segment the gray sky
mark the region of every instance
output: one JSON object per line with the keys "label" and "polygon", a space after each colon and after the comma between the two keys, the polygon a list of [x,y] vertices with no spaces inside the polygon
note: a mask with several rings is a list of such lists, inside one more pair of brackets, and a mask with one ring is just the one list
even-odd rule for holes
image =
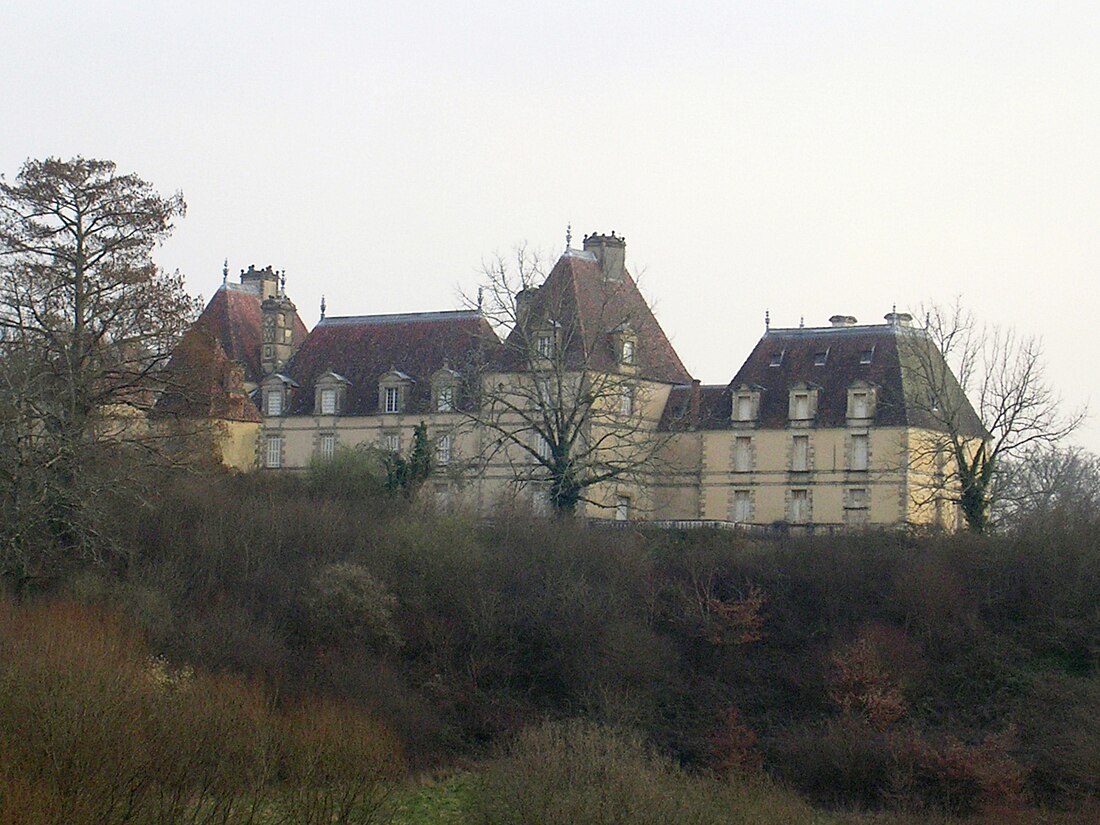
{"label": "gray sky", "polygon": [[[76,155],[111,159],[166,191],[183,190],[190,210],[157,260],[184,273],[192,291],[208,296],[219,286],[224,257],[234,275],[251,262],[287,270],[289,292],[311,327],[323,292],[332,315],[450,308],[477,285],[480,261],[523,240],[554,257],[563,249],[565,228],[625,234],[628,260],[690,372],[708,383],[727,383],[762,332],[765,308],[776,326],[820,325],[837,312],[875,323],[891,308],[960,299],[986,319],[1044,337],[1050,375],[1070,406],[1100,401],[1100,342],[1095,274],[1100,270],[1100,6],[1094,2],[604,2],[375,3],[371,2],[36,2],[5,3],[0,15],[0,170],[11,178],[25,158]],[[1098,414],[1075,441],[1100,452]]]}

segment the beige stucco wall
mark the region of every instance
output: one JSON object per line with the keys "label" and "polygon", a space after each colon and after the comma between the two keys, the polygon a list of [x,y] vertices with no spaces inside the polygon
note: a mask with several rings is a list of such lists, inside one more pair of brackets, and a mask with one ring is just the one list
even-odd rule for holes
{"label": "beige stucco wall", "polygon": [[234,469],[243,471],[252,469],[256,466],[258,441],[262,426],[259,422],[217,421],[215,425],[215,444],[220,453],[223,464]]}

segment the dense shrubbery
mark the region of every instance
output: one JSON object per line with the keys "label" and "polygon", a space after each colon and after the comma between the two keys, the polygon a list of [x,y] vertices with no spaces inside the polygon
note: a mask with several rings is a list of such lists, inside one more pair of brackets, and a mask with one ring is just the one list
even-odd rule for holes
{"label": "dense shrubbery", "polygon": [[6,825],[211,822],[324,823],[343,821],[370,822],[403,764],[395,737],[363,711],[329,700],[302,700],[277,707],[262,686],[230,675],[213,676],[151,657],[138,638],[117,616],[59,601],[20,607],[7,600],[0,602],[0,821]]}
{"label": "dense shrubbery", "polygon": [[[486,755],[525,728],[546,718],[578,718],[637,733],[664,758],[671,758],[693,773],[778,776],[818,804],[991,814],[1026,805],[1080,805],[1100,794],[1100,613],[1100,534],[1077,523],[1000,538],[860,534],[824,539],[766,541],[723,532],[607,531],[514,518],[490,524],[431,511],[384,492],[353,460],[300,478],[220,477],[166,483],[160,507],[115,521],[116,541],[129,549],[124,566],[85,572],[64,583],[72,598],[124,611],[166,660],[263,686],[289,701],[314,696],[363,710],[395,733],[415,766]],[[515,752],[493,764],[517,766]],[[561,737],[563,729],[550,727],[537,735]]]}

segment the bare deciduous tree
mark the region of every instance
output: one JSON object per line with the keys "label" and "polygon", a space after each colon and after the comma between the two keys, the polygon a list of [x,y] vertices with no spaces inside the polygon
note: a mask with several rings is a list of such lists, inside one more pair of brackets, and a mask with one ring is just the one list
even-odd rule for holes
{"label": "bare deciduous tree", "polygon": [[1100,457],[1086,450],[1076,447],[1063,448],[1044,445],[1006,463],[1002,468],[1003,480],[994,514],[997,527],[1012,530],[1030,526],[1038,529],[1055,524],[1067,526],[1095,523],[1100,511]]}
{"label": "bare deciduous tree", "polygon": [[1040,446],[1056,444],[1075,430],[1084,419],[1085,411],[1065,411],[1062,400],[1046,378],[1041,341],[998,326],[979,324],[970,312],[957,304],[951,307],[929,306],[923,312],[924,328],[898,338],[908,408],[916,423],[929,431],[928,441],[911,446],[910,467],[934,468],[926,485],[916,493],[929,501],[936,499],[956,501],[970,531],[985,532],[990,525],[990,511],[1003,484],[1003,473],[1009,462]]}
{"label": "bare deciduous tree", "polygon": [[0,571],[31,578],[37,573],[20,548],[30,542],[51,546],[59,554],[79,554],[95,542],[94,529],[79,514],[95,504],[97,489],[89,485],[91,464],[102,466],[117,460],[124,447],[154,449],[161,433],[145,424],[144,414],[153,405],[160,371],[183,330],[199,307],[184,291],[181,275],[163,273],[150,258],[154,246],[169,235],[173,219],[185,212],[181,194],[164,197],[136,175],[117,175],[113,162],[79,159],[27,161],[11,184],[0,178],[0,462],[0,490],[8,553],[0,562]]}
{"label": "bare deciduous tree", "polygon": [[592,255],[576,252],[576,262],[567,254],[547,277],[538,256],[521,245],[510,260],[500,256],[483,266],[484,279],[476,303],[505,340],[479,368],[479,402],[468,414],[470,421],[492,435],[485,464],[506,465],[515,482],[545,490],[557,514],[572,514],[582,502],[602,507],[615,506],[615,501],[594,494],[594,487],[614,482],[638,485],[653,471],[668,436],[659,432],[653,402],[654,387],[646,368],[647,336],[657,324],[629,275],[620,267],[609,274]]}

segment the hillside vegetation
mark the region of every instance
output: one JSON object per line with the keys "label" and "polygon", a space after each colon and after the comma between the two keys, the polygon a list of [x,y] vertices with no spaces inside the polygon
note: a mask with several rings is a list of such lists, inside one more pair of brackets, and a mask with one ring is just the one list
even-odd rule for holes
{"label": "hillside vegetation", "polygon": [[156,501],[145,508],[103,506],[111,549],[96,566],[63,566],[10,594],[0,609],[0,822],[406,822],[425,793],[401,778],[443,771],[462,777],[428,799],[448,798],[454,822],[915,822],[974,816],[994,821],[1096,821],[1100,774],[1100,542],[1095,524],[1049,522],[1000,538],[869,533],[823,539],[766,540],[718,531],[604,530],[507,514],[491,523],[435,512],[390,496],[351,467],[337,464],[301,478],[212,475],[155,479]]}

